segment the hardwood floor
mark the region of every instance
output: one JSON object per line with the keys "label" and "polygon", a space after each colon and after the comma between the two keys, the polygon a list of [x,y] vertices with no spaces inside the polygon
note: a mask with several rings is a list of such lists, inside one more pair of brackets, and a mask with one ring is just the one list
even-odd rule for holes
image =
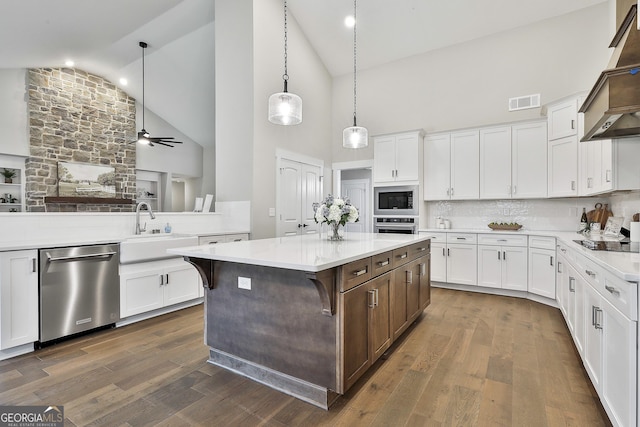
{"label": "hardwood floor", "polygon": [[67,426],[139,426],[146,425],[179,426],[197,425],[210,426],[330,426],[595,426],[608,425],[558,310],[526,300],[433,288],[432,303],[421,318],[397,344],[385,360],[381,360],[344,396],[327,412],[207,363],[208,350],[203,343],[203,306],[198,306],[114,330],[104,331],[46,348],[31,354],[0,362],[0,405],[64,405]]}

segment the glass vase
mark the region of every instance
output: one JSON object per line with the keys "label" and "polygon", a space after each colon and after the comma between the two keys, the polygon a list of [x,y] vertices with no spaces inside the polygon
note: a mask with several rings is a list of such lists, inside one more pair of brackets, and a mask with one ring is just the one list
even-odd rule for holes
{"label": "glass vase", "polygon": [[338,223],[330,223],[332,224],[328,224],[327,239],[331,241],[340,241],[344,239],[344,227],[342,226]]}

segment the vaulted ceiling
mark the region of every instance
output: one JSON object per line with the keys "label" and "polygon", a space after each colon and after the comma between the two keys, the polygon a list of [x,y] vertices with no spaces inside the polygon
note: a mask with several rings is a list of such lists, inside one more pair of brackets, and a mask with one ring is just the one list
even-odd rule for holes
{"label": "vaulted ceiling", "polygon": [[[136,98],[141,99],[141,49],[137,42],[145,41],[150,45],[145,54],[145,104],[149,109],[202,146],[213,145],[215,104],[214,67],[214,0],[3,0],[0,7],[0,68],[61,67],[67,59],[73,59],[77,67],[102,76],[116,83],[122,77],[129,79],[125,91]],[[608,0],[485,0],[481,2],[466,0],[361,0],[358,5],[358,68],[367,68],[425,52],[511,29],[601,3]],[[352,31],[344,26],[344,17],[353,12],[353,2],[349,0],[288,0],[291,13],[298,22],[330,73],[334,76],[352,72]]]}

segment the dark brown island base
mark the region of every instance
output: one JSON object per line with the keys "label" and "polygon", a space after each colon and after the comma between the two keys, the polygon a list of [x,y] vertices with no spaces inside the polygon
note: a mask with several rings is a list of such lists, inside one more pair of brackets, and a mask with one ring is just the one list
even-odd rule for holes
{"label": "dark brown island base", "polygon": [[340,394],[344,394],[411,324],[430,303],[430,239],[416,235],[400,235],[361,233],[349,233],[344,241],[331,242],[314,235],[247,241],[169,250],[182,255],[198,269],[205,285],[205,342],[210,348],[210,362],[245,376],[320,407],[327,409]]}

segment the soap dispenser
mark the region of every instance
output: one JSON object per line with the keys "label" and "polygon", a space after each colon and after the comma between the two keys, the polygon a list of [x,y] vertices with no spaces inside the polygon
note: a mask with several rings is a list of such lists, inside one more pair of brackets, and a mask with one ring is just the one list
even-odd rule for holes
{"label": "soap dispenser", "polygon": [[164,229],[165,233],[171,233],[171,231],[172,229],[170,224],[168,223],[167,223]]}

